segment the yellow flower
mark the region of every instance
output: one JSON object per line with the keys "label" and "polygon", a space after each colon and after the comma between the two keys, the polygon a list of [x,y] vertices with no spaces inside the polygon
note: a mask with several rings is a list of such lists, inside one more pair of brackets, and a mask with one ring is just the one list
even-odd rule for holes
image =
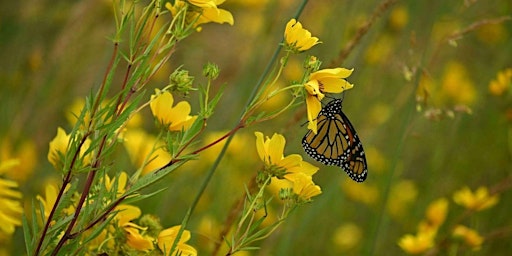
{"label": "yellow flower", "polygon": [[486,187],[479,187],[474,194],[468,187],[465,187],[460,190],[454,193],[453,198],[454,202],[469,209],[477,211],[483,210],[491,207],[495,205],[498,201],[498,195],[490,196],[488,191]]}
{"label": "yellow flower", "polygon": [[[9,167],[5,169],[5,177],[9,178],[22,184],[30,177],[34,170],[36,165],[37,159],[37,152],[36,145],[31,141],[23,141],[20,145],[14,146],[11,142],[9,138],[2,138],[0,141],[0,160],[3,165],[10,162]],[[23,160],[23,164],[19,161],[22,159]],[[2,173],[1,169],[0,173]]]}
{"label": "yellow flower", "polygon": [[404,236],[399,240],[398,244],[402,250],[409,254],[417,254],[422,253],[426,251],[434,246],[434,237],[433,233],[427,232],[419,232],[416,236],[408,234]]}
{"label": "yellow flower", "polygon": [[352,88],[355,86],[344,79],[352,75],[353,69],[350,70],[345,68],[335,68],[333,69],[323,69],[310,74],[308,82],[304,86],[307,93],[306,98],[307,111],[309,124],[308,125],[308,129],[312,130],[316,135],[317,131],[317,124],[316,119],[321,109],[321,100],[325,97],[324,93],[339,93]]}
{"label": "yellow flower", "polygon": [[386,34],[382,34],[374,40],[368,48],[364,56],[365,61],[369,64],[382,64],[388,61],[396,46],[394,44],[395,38],[391,35]]}
{"label": "yellow flower", "polygon": [[473,82],[466,67],[462,64],[458,62],[453,61],[448,63],[445,68],[442,79],[442,90],[441,92],[443,97],[447,100],[460,104],[471,104],[476,101],[477,95],[477,91]]}
{"label": "yellow flower", "polygon": [[138,207],[130,205],[124,204],[116,206],[115,211],[117,211],[115,218],[117,221],[117,225],[124,230],[126,238],[127,245],[132,248],[138,250],[143,251],[154,250],[153,242],[154,238],[140,234],[140,230],[146,230],[147,228],[137,225],[131,222],[131,221],[136,219],[140,217],[142,212]]}
{"label": "yellow flower", "polygon": [[403,29],[407,24],[409,20],[409,15],[408,11],[406,7],[402,5],[399,5],[390,12],[389,19],[389,23],[392,28],[398,31]]}
{"label": "yellow flower", "polygon": [[414,203],[417,197],[418,193],[416,186],[414,182],[409,180],[401,180],[396,183],[392,186],[390,193],[390,197],[394,199],[387,202],[387,208],[390,214],[394,217],[398,219],[403,218],[408,211],[408,206]]}
{"label": "yellow flower", "polygon": [[153,242],[153,238],[152,238],[148,236],[144,236],[139,232],[139,228],[131,226],[125,226],[124,229],[126,236],[127,241],[126,242],[128,246],[134,249],[141,251],[146,251],[153,250],[154,248]]}
{"label": "yellow flower", "polygon": [[343,251],[347,251],[357,246],[361,241],[363,237],[363,233],[360,227],[353,223],[346,223],[337,228],[334,233],[332,237],[334,244],[338,247]]}
{"label": "yellow flower", "polygon": [[[69,144],[71,137],[65,131],[65,130],[59,127],[57,131],[57,135],[49,144],[48,160],[55,168],[59,170],[63,167],[63,163],[60,161],[62,160],[61,156],[65,156],[68,149]],[[82,146],[80,156],[83,157],[83,163],[90,163],[90,154],[83,156],[83,153],[88,149],[91,141],[87,139]]]}
{"label": "yellow flower", "polygon": [[175,19],[179,12],[185,8],[186,8],[187,2],[199,8],[195,8],[187,9],[188,11],[186,19],[189,22],[194,22],[194,27],[198,28],[199,25],[212,22],[221,24],[226,23],[233,25],[234,21],[232,14],[228,11],[223,9],[219,9],[218,5],[222,4],[225,0],[194,0],[185,2],[181,0],[175,0],[174,5],[168,2],[165,6],[172,14]]}
{"label": "yellow flower", "polygon": [[[127,183],[128,179],[128,175],[124,172],[121,172],[121,173],[118,178],[117,183],[117,188],[114,189],[117,191],[117,196],[118,196],[122,195],[125,191],[125,187]],[[105,174],[105,178],[104,183],[107,190],[109,191],[112,189],[115,182],[115,178],[111,180],[109,176]]]}
{"label": "yellow flower", "polygon": [[500,96],[504,94],[512,85],[512,68],[509,68],[502,71],[498,72],[496,79],[491,81],[489,84],[489,89],[490,93],[496,96]]}
{"label": "yellow flower", "polygon": [[447,215],[448,207],[448,200],[445,198],[441,198],[431,203],[430,203],[426,211],[426,218],[429,224],[434,227],[439,227],[445,220]]}
{"label": "yellow flower", "polygon": [[[21,205],[20,200],[22,196],[21,192],[17,191],[18,185],[15,181],[12,181],[0,178],[0,205],[3,205],[0,209],[0,237],[5,237],[9,236],[13,234],[16,226],[21,226],[21,216],[23,213],[23,208]],[[0,169],[4,169],[2,166],[4,163],[0,163]]]}
{"label": "yellow flower", "polygon": [[151,96],[151,100],[150,105],[151,110],[156,119],[165,126],[171,131],[178,131],[185,130],[189,129],[192,124],[196,120],[197,116],[190,116],[191,107],[189,103],[185,101],[181,101],[173,107],[174,100],[172,94],[166,91],[162,93],[160,90],[156,89],[155,94]]}
{"label": "yellow flower", "polygon": [[135,206],[125,204],[121,204],[121,205],[116,206],[115,210],[118,211],[116,215],[117,223],[118,221],[118,226],[122,227],[127,225],[131,221],[136,219],[140,217],[142,212],[141,212],[140,208],[139,208]]}
{"label": "yellow flower", "polygon": [[45,197],[43,198],[42,196],[38,195],[36,197],[37,200],[40,201],[43,206],[44,210],[44,215],[47,219],[48,218],[56,200],[58,192],[56,187],[50,184],[49,184],[45,186]]}
{"label": "yellow flower", "polygon": [[[52,209],[53,208],[57,198],[58,192],[58,187],[55,185],[51,184],[47,184],[46,186],[45,184],[45,192],[44,197],[40,195],[37,195],[36,198],[43,206],[44,210],[44,215],[46,219],[48,218]],[[70,205],[65,209],[63,211],[65,214],[70,215],[74,213],[75,209],[74,205]],[[70,186],[68,183],[68,185],[65,189],[66,192]],[[52,224],[55,223],[55,220],[52,220]]]}
{"label": "yellow flower", "polygon": [[478,27],[476,30],[476,35],[478,39],[482,42],[487,44],[490,46],[497,47],[501,45],[506,42],[509,37],[509,33],[510,31],[504,22],[498,23],[494,23],[492,22]]}
{"label": "yellow flower", "polygon": [[197,255],[197,250],[193,247],[185,243],[191,238],[190,231],[184,230],[177,244],[176,250],[170,254],[170,251],[176,237],[181,226],[179,225],[160,231],[158,238],[158,246],[166,255],[170,255],[174,256],[178,254],[184,256],[193,256]]}
{"label": "yellow flower", "polygon": [[302,27],[302,24],[294,19],[291,19],[287,24],[285,30],[284,36],[287,47],[291,50],[295,52],[301,52],[309,49],[320,42],[319,42],[317,37],[312,37],[310,32]]}
{"label": "yellow flower", "polygon": [[300,172],[310,176],[312,176],[319,168],[312,165],[302,160],[301,156],[297,154],[294,154],[284,157],[284,148],[286,141],[283,135],[278,134],[274,134],[271,139],[267,137],[264,141],[264,135],[260,132],[255,132],[256,138],[256,147],[260,158],[265,164],[267,170],[276,171],[275,176],[286,179],[288,174]]}
{"label": "yellow flower", "polygon": [[215,0],[216,7],[207,7],[203,8],[201,15],[195,24],[197,26],[198,25],[212,22],[221,24],[226,23],[233,25],[234,23],[234,19],[232,15],[229,11],[222,9],[217,8],[218,5],[222,4],[225,0]]}
{"label": "yellow flower", "polygon": [[306,201],[304,202],[310,201],[311,198],[318,195],[322,193],[321,188],[317,185],[315,185],[312,179],[312,177],[303,173],[295,173],[291,175],[288,175],[288,179],[290,179],[293,183],[293,192],[298,195],[300,201]]}
{"label": "yellow flower", "polygon": [[157,142],[155,137],[148,134],[142,130],[138,129],[130,129],[126,131],[124,144],[132,162],[138,167],[142,167],[142,174],[146,174],[159,168],[163,166],[169,162],[172,158],[170,154],[162,148],[162,146]]}
{"label": "yellow flower", "polygon": [[67,151],[70,136],[66,134],[66,133],[63,129],[59,127],[57,133],[56,137],[50,142],[49,147],[50,149],[48,155],[48,159],[51,164],[56,168],[58,169],[63,164],[59,161],[61,161],[61,157],[58,155],[64,155]]}
{"label": "yellow flower", "polygon": [[462,225],[457,225],[453,231],[453,236],[463,238],[464,242],[475,250],[476,250],[480,249],[482,242],[483,244],[484,239],[483,237],[478,234],[479,233],[474,230],[469,228]]}

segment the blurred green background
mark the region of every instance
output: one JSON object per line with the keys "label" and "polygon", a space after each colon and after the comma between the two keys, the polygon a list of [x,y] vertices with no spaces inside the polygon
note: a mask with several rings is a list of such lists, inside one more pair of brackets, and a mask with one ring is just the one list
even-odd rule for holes
{"label": "blurred green background", "polygon": [[[512,108],[510,90],[500,93],[491,93],[489,85],[499,72],[512,67],[512,2],[506,0],[490,1],[398,1],[382,13],[341,64],[338,55],[372,14],[381,1],[327,1],[310,1],[298,20],[323,42],[306,53],[292,58],[281,82],[283,86],[300,79],[302,59],[311,53],[323,61],[322,69],[332,67],[333,63],[355,70],[348,80],[356,86],[345,94],[344,111],[356,128],[366,150],[369,174],[364,184],[352,183],[339,168],[322,166],[314,181],[322,187],[323,194],[315,198],[313,203],[300,208],[275,234],[261,243],[262,250],[252,255],[402,255],[396,241],[406,233],[415,233],[418,222],[424,217],[426,205],[441,196],[450,199],[455,191],[465,186],[475,189],[480,186],[492,187],[511,178]],[[26,203],[43,192],[45,182],[58,181],[58,175],[47,161],[48,143],[55,136],[58,125],[70,130],[66,117],[73,102],[95,91],[100,83],[112,51],[112,44],[108,39],[114,31],[111,1],[43,1],[3,1],[0,5],[0,127],[1,159],[18,156],[23,164],[16,173],[3,175],[19,181]],[[169,64],[151,84],[156,88],[165,86],[169,72],[181,65],[199,79],[203,65],[208,61],[218,64],[222,71],[217,84],[227,83],[225,94],[208,126],[211,140],[234,126],[251,92],[282,36],[286,22],[295,14],[299,1],[236,1],[225,2],[221,7],[233,13],[235,26],[208,24],[179,45]],[[255,148],[253,131],[262,131],[269,136],[276,132],[284,134],[287,140],[286,154],[298,153],[311,162],[299,145],[305,131],[305,110],[301,107],[274,120],[242,130],[237,136],[189,224],[193,239],[190,243],[206,255],[212,246],[208,236],[217,234],[216,228],[223,222],[232,203],[243,194],[243,187],[260,167]],[[144,204],[144,213],[159,215],[165,227],[179,224],[219,148],[204,153],[198,161],[187,164],[159,184],[170,188]],[[460,255],[496,255],[511,251],[510,181],[494,208],[472,214],[464,223],[484,235],[504,229],[503,235],[486,240],[479,251],[461,250]],[[451,223],[465,210],[451,201],[447,220],[439,232],[448,236]],[[120,149],[120,168],[130,173],[135,168]],[[13,237],[14,251],[22,251],[23,237],[19,228]],[[149,110],[145,110],[143,126],[149,131],[155,131]],[[269,104],[269,108],[281,107],[286,99],[277,99]],[[190,100],[194,112],[199,107],[194,95]],[[153,89],[148,87],[147,98]]]}

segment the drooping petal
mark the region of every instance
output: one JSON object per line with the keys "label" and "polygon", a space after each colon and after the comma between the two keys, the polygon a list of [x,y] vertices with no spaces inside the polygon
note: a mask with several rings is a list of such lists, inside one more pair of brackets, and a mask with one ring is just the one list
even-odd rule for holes
{"label": "drooping petal", "polygon": [[306,96],[307,114],[309,123],[308,124],[308,129],[312,130],[316,135],[317,132],[317,123],[316,119],[321,110],[321,104],[319,100],[315,97],[308,96],[307,98]]}

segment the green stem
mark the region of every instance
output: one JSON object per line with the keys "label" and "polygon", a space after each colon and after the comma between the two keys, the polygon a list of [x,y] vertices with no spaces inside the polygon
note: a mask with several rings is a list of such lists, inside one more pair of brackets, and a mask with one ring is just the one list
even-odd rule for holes
{"label": "green stem", "polygon": [[[253,196],[250,206],[249,205],[248,209],[254,209],[257,202],[257,198],[260,198],[263,194],[266,185],[270,182],[271,178],[270,174],[261,187],[258,193],[254,198]],[[240,229],[247,218],[251,212],[251,210],[248,210],[244,216],[241,219],[239,223],[238,228]]]}

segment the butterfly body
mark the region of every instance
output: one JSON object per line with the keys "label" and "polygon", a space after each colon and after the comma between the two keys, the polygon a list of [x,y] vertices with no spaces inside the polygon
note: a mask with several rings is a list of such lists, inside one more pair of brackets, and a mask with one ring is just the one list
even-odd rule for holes
{"label": "butterfly body", "polygon": [[347,117],[342,111],[342,99],[334,99],[321,109],[316,120],[318,128],[316,135],[313,131],[309,130],[302,140],[302,144],[305,151],[312,158],[326,165],[332,165],[341,167],[349,176],[353,181],[362,182],[367,178],[367,164],[364,150],[361,142],[354,128]]}

